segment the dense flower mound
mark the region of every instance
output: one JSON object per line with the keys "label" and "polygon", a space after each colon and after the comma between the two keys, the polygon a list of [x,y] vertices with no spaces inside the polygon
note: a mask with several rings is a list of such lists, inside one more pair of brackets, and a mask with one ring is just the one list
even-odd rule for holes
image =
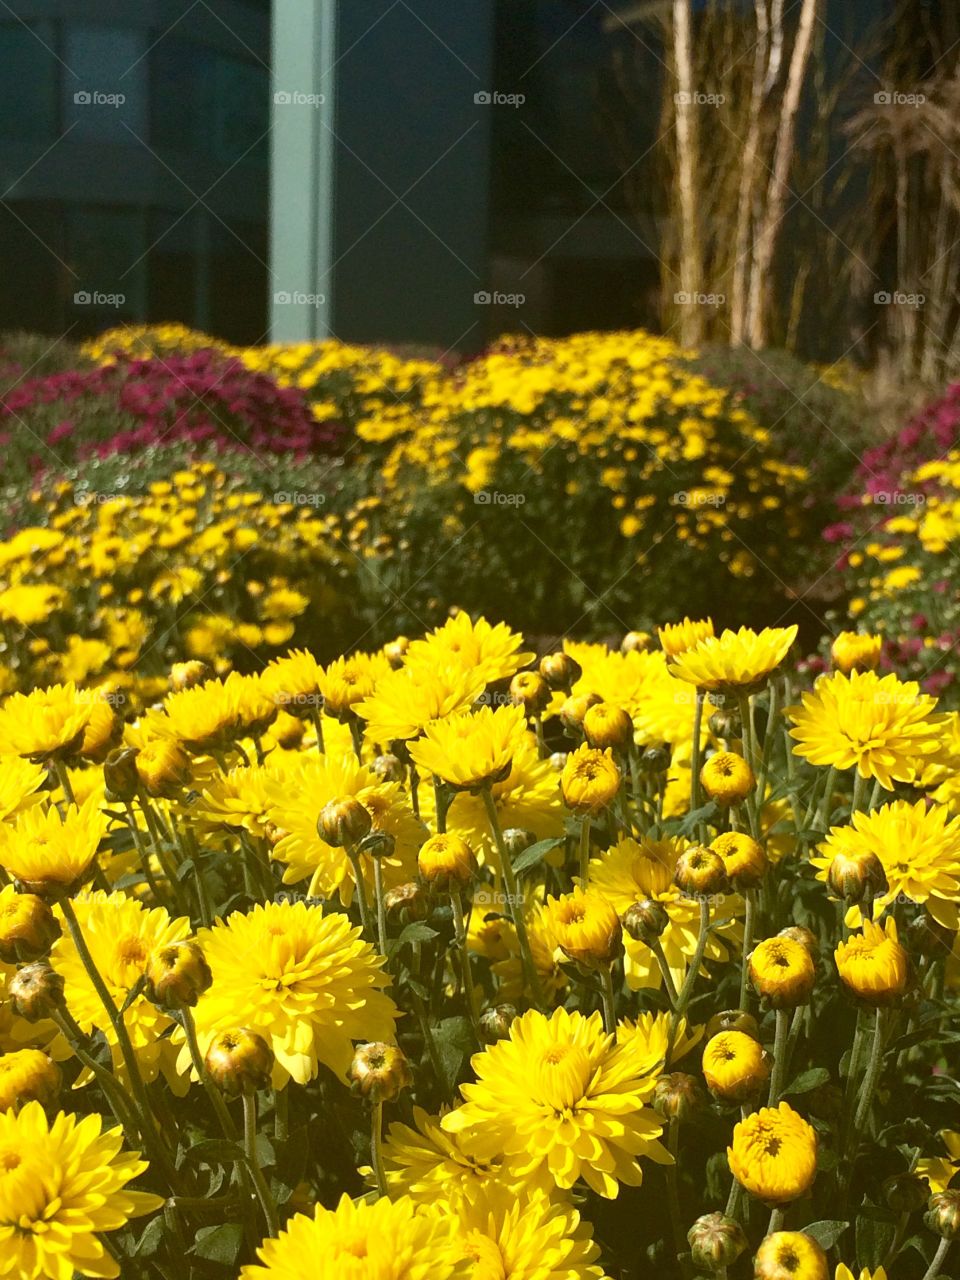
{"label": "dense flower mound", "polygon": [[[18,585],[65,593],[24,596],[0,715],[0,1274],[39,1280],[148,1274],[231,1280],[603,1280],[623,1275],[922,1279],[949,1271],[960,1203],[951,1063],[955,1057],[960,913],[960,734],[957,719],[898,673],[876,674],[874,638],[835,645],[837,669],[814,680],[797,662],[794,627],[726,629],[696,616],[613,646],[569,641],[546,654],[507,624],[455,611],[436,629],[331,656],[260,626],[239,654],[228,626],[209,629],[202,661],[192,640],[197,608],[165,637],[154,676],[135,674],[117,699],[118,676],[143,660],[128,631],[98,633],[100,666],[69,671],[50,618],[80,622],[85,555],[105,558],[90,580],[125,591],[126,527],[99,527],[93,506],[89,543],[77,542],[77,518],[29,531],[0,562],[33,570]],[[154,536],[189,549],[182,563],[229,577],[229,561],[204,561],[243,495],[219,491],[216,471],[197,466],[176,483],[194,515],[179,529],[165,489],[150,495]],[[263,579],[285,599],[298,588]],[[312,512],[300,534],[320,538]]]}

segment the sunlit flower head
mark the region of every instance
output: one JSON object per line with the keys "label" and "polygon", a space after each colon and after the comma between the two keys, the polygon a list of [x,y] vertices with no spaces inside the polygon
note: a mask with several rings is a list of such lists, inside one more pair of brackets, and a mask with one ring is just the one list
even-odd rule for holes
{"label": "sunlit flower head", "polygon": [[908,954],[898,941],[896,923],[891,917],[887,917],[883,925],[864,919],[862,931],[837,944],[835,958],[841,979],[853,994],[870,1004],[881,1005],[892,1003],[906,990],[909,974]]}
{"label": "sunlit flower head", "polygon": [[781,1231],[768,1234],[760,1245],[754,1261],[754,1280],[829,1280],[827,1256],[820,1244],[811,1236],[802,1232],[790,1231]]}
{"label": "sunlit flower head", "polygon": [[406,1195],[419,1202],[432,1205],[441,1194],[449,1200],[473,1199],[487,1184],[507,1179],[515,1188],[523,1184],[521,1179],[510,1179],[503,1158],[499,1154],[483,1161],[472,1153],[463,1135],[445,1132],[438,1117],[430,1115],[419,1106],[413,1108],[414,1129],[400,1122],[390,1124],[383,1146],[383,1159],[388,1185],[393,1196]]}
{"label": "sunlit flower head", "polygon": [[47,778],[46,771],[41,765],[15,755],[0,756],[0,822],[7,820],[21,809],[37,803],[41,797],[37,793]]}
{"label": "sunlit flower head", "polygon": [[12,693],[0,706],[0,755],[11,754],[38,761],[67,755],[78,750],[96,701],[88,694],[77,689],[72,682],[24,693]]}
{"label": "sunlit flower head", "polygon": [[434,775],[450,785],[461,789],[478,789],[505,777],[509,772],[514,757],[524,743],[527,733],[525,714],[522,707],[508,705],[495,708],[482,707],[477,711],[454,715],[427,725],[423,737],[409,744],[410,757],[425,775]]}
{"label": "sunlit flower head", "polygon": [[621,784],[622,776],[610,750],[601,750],[584,744],[568,755],[561,774],[560,785],[565,805],[573,811],[585,814],[595,813],[607,807],[618,793]]}
{"label": "sunlit flower head", "polygon": [[600,965],[608,965],[623,953],[622,928],[618,914],[610,902],[599,893],[575,887],[572,893],[547,898],[547,909],[553,920],[559,946],[568,958],[588,968]]}
{"label": "sunlit flower head", "polygon": [[761,1046],[753,1037],[737,1030],[720,1032],[712,1037],[704,1049],[702,1065],[703,1073],[708,1086],[717,1097],[726,1102],[741,1103],[756,1096],[770,1075],[770,1063]]}
{"label": "sunlit flower head", "polygon": [[271,661],[261,674],[262,686],[278,707],[300,718],[309,718],[320,709],[321,702],[319,685],[322,669],[314,656],[306,650],[292,650],[288,653]]}
{"label": "sunlit flower head", "polygon": [[281,1084],[291,1076],[301,1084],[317,1075],[321,1062],[344,1080],[354,1055],[354,1041],[393,1041],[397,1009],[382,989],[388,984],[382,960],[343,913],[324,914],[320,908],[302,902],[260,903],[247,913],[236,912],[197,936],[213,976],[212,986],[199,1000],[195,1012],[201,1048],[215,1032],[243,1026],[261,1034],[276,1054],[275,1083]]}
{"label": "sunlit flower head", "polygon": [[685,616],[682,622],[665,625],[657,630],[663,652],[670,658],[676,658],[694,647],[701,641],[714,636],[714,625],[711,619],[693,620]]}
{"label": "sunlit flower head", "polygon": [[878,635],[871,635],[848,631],[843,631],[835,639],[831,647],[831,656],[835,669],[848,674],[854,670],[863,671],[876,669],[879,663],[882,651],[882,637]]}
{"label": "sunlit flower head", "polygon": [[775,1108],[762,1108],[743,1119],[734,1128],[732,1143],[727,1152],[729,1166],[734,1176],[748,1192],[766,1203],[783,1204],[799,1198],[810,1188],[816,1173],[817,1141],[815,1130],[784,1101]]}
{"label": "sunlit flower head", "polygon": [[190,750],[201,751],[223,749],[231,743],[239,724],[239,706],[240,686],[214,679],[169,694],[164,701],[162,713],[151,712],[147,718],[149,725],[160,735],[175,738]]}
{"label": "sunlit flower head", "polygon": [[475,670],[463,670],[458,667],[434,667],[425,664],[391,671],[379,679],[373,692],[355,705],[356,714],[367,722],[367,737],[383,746],[418,736],[426,727],[434,722],[469,710],[483,690],[485,681]]}
{"label": "sunlit flower head", "polygon": [[887,1271],[882,1267],[872,1271],[867,1268],[863,1268],[858,1272],[852,1270],[844,1264],[838,1264],[835,1273],[834,1280],[887,1280]]}
{"label": "sunlit flower head", "polygon": [[[638,1073],[642,1075],[659,1074],[681,1061],[703,1038],[704,1027],[689,1027],[686,1018],[681,1018],[674,1029],[672,1025],[673,1019],[671,1014],[646,1012],[638,1014],[635,1020],[625,1019],[617,1023],[617,1043],[628,1046],[636,1056]],[[667,1061],[668,1050],[671,1056]]]}
{"label": "sunlit flower head", "polygon": [[462,1134],[482,1160],[502,1152],[521,1176],[548,1172],[559,1187],[571,1187],[581,1176],[600,1196],[615,1198],[620,1184],[639,1185],[643,1175],[635,1157],[642,1155],[663,1163],[666,1153],[658,1141],[662,1128],[657,1115],[644,1105],[655,1087],[655,1077],[638,1075],[636,1055],[604,1033],[600,1014],[588,1017],[559,1008],[549,1017],[532,1010],[514,1022],[509,1038],[499,1041],[471,1060],[477,1082],[460,1086],[465,1102],[441,1121],[446,1132]]}
{"label": "sunlit flower head", "polygon": [[531,662],[535,655],[521,650],[523,636],[512,631],[505,623],[491,624],[481,617],[474,622],[466,611],[461,611],[423,639],[412,641],[407,651],[405,662],[410,667],[453,667],[465,672],[472,672],[486,684],[511,676]]}
{"label": "sunlit flower head", "polygon": [[362,701],[373,693],[378,683],[391,669],[388,660],[382,653],[372,654],[358,651],[347,656],[338,658],[325,667],[318,678],[318,685],[323,698],[324,714],[338,720],[346,720]]}
{"label": "sunlit flower head", "polygon": [[931,1193],[939,1193],[950,1186],[960,1170],[960,1132],[945,1130],[938,1135],[946,1151],[946,1156],[937,1156],[922,1158],[916,1162],[916,1173],[928,1183]]}
{"label": "sunlit flower head", "polygon": [[136,1152],[121,1153],[122,1136],[119,1128],[101,1133],[101,1118],[94,1113],[82,1119],[61,1112],[49,1123],[40,1102],[30,1102],[19,1111],[0,1112],[0,1254],[5,1275],[39,1280],[44,1277],[66,1280],[75,1274],[112,1280],[120,1275],[120,1268],[99,1238],[100,1234],[123,1227],[128,1219],[162,1207],[162,1197],[129,1189],[128,1184],[148,1167]]}
{"label": "sunlit flower head", "polygon": [[761,686],[784,659],[797,634],[798,629],[796,625],[784,628],[766,628],[758,633],[744,626],[737,632],[726,630],[719,636],[708,636],[681,653],[668,664],[671,674],[703,690],[742,693]]}
{"label": "sunlit flower head", "polygon": [[55,805],[35,805],[22,811],[12,823],[0,824],[0,865],[28,891],[43,896],[54,896],[69,891],[81,883],[88,874],[109,821],[100,808],[100,798],[94,793],[79,807],[67,806],[63,815]]}
{"label": "sunlit flower head", "polygon": [[803,693],[801,704],[785,709],[794,726],[790,734],[796,741],[794,752],[816,765],[847,769],[855,767],[863,778],[875,778],[886,790],[892,790],[894,782],[910,780],[923,759],[939,751],[946,718],[933,714],[937,699],[920,693],[919,686],[914,682],[902,683],[894,673],[881,678],[873,672],[852,672],[849,676],[839,672],[819,678],[812,692]]}

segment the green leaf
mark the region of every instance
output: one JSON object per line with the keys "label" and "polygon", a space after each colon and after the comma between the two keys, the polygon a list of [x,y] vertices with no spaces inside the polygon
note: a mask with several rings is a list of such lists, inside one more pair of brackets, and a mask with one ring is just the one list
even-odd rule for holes
{"label": "green leaf", "polygon": [[208,1139],[202,1140],[191,1147],[186,1153],[187,1157],[199,1163],[214,1165],[243,1161],[245,1157],[242,1147],[237,1143],[222,1139]]}
{"label": "green leaf", "polygon": [[141,975],[133,986],[129,990],[121,1008],[119,1013],[123,1014],[139,997],[142,993],[146,985],[146,979],[145,975]]}
{"label": "green leaf", "polygon": [[199,1229],[196,1234],[196,1241],[192,1251],[196,1256],[211,1261],[231,1266],[235,1265],[243,1237],[244,1226],[239,1223],[229,1223],[218,1226]]}
{"label": "green leaf", "polygon": [[445,1084],[451,1092],[455,1086],[464,1061],[476,1048],[471,1025],[467,1017],[455,1016],[442,1019],[435,1029],[434,1036],[440,1059],[446,1078]]}
{"label": "green leaf", "polygon": [[158,1214],[147,1225],[131,1252],[133,1256],[148,1257],[154,1255],[159,1249],[163,1239],[165,1222],[162,1214]]}
{"label": "green leaf", "polygon": [[406,925],[399,936],[388,945],[388,953],[392,955],[408,944],[430,942],[438,936],[438,932],[422,922],[415,921]]}
{"label": "green leaf", "polygon": [[863,1209],[857,1218],[856,1225],[856,1255],[860,1265],[873,1271],[881,1265],[894,1239],[896,1228],[894,1215],[888,1211],[867,1206]]}
{"label": "green leaf", "polygon": [[804,1227],[803,1232],[816,1240],[824,1250],[829,1250],[850,1226],[849,1221],[833,1220],[821,1220]]}
{"label": "green leaf", "polygon": [[564,837],[559,837],[541,840],[531,845],[520,854],[512,863],[514,872],[518,875],[539,864],[547,853],[564,843]]}
{"label": "green leaf", "polygon": [[783,1095],[795,1095],[809,1092],[829,1082],[830,1074],[826,1068],[816,1067],[802,1072],[795,1077],[783,1091]]}

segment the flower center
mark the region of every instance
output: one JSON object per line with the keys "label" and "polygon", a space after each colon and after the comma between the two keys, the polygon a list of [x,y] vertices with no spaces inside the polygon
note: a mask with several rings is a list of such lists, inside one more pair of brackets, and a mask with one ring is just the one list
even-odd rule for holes
{"label": "flower center", "polygon": [[541,1058],[536,1077],[537,1094],[541,1103],[557,1112],[571,1111],[582,1100],[587,1090],[592,1072],[591,1062],[588,1054],[581,1046],[570,1044],[556,1044],[547,1049]]}

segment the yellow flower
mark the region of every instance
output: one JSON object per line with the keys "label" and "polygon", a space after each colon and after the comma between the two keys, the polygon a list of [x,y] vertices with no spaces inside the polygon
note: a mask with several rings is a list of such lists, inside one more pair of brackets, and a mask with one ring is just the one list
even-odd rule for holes
{"label": "yellow flower", "polygon": [[379,681],[391,670],[387,658],[382,654],[370,654],[358,651],[346,657],[337,658],[326,667],[318,677],[318,686],[323,698],[324,714],[344,722],[362,701],[373,693]]}
{"label": "yellow flower", "polygon": [[678,657],[704,640],[714,635],[714,625],[712,619],[692,620],[686,615],[682,622],[663,626],[657,629],[662,649],[669,659]]}
{"label": "yellow flower", "polygon": [[705,1080],[711,1091],[723,1101],[741,1103],[751,1098],[755,1098],[769,1077],[771,1068],[767,1057],[758,1041],[741,1031],[731,1030],[721,1032],[713,1036],[704,1049],[702,1067]]}
{"label": "yellow flower", "polygon": [[877,1006],[893,1003],[905,991],[909,974],[907,953],[898,941],[896,923],[889,916],[883,926],[864,919],[861,933],[852,935],[837,945],[835,959],[840,976],[845,985],[860,999]]}
{"label": "yellow flower", "polygon": [[794,1008],[808,1001],[815,982],[815,968],[811,954],[802,943],[790,937],[776,936],[761,941],[755,948],[749,958],[750,977],[759,995],[768,1000],[774,1008]]}
{"label": "yellow flower", "polygon": [[762,1242],[754,1260],[754,1280],[828,1280],[828,1266],[826,1253],[814,1238],[801,1232],[782,1231],[770,1234]]}
{"label": "yellow flower", "polygon": [[0,755],[12,754],[38,761],[66,755],[78,749],[95,704],[94,699],[70,682],[26,693],[13,693],[0,707]]}
{"label": "yellow flower", "polygon": [[642,1104],[653,1094],[655,1076],[640,1076],[630,1046],[618,1045],[603,1030],[600,1014],[587,1017],[558,1007],[550,1018],[532,1009],[513,1023],[509,1038],[497,1042],[471,1060],[478,1082],[461,1086],[464,1104],[441,1121],[446,1132],[465,1135],[471,1149],[483,1160],[502,1152],[521,1176],[550,1176],[557,1186],[569,1189],[581,1175],[594,1191],[607,1198],[617,1197],[620,1182],[639,1186],[643,1175],[635,1157],[641,1154],[661,1163],[670,1161],[658,1139],[663,1127],[654,1113]]}
{"label": "yellow flower", "polygon": [[883,1266],[874,1271],[863,1267],[857,1275],[844,1264],[839,1264],[836,1269],[834,1280],[887,1280],[887,1274]]}
{"label": "yellow flower", "polygon": [[812,1184],[816,1172],[817,1140],[815,1130],[784,1101],[775,1108],[761,1108],[737,1124],[734,1129],[732,1143],[727,1152],[729,1166],[734,1176],[749,1193],[768,1204],[784,1204],[802,1197]]}
{"label": "yellow flower", "polygon": [[0,865],[27,890],[40,896],[55,895],[70,891],[81,883],[90,869],[109,821],[100,808],[100,798],[95,792],[79,807],[67,805],[64,814],[54,805],[45,808],[36,805],[21,812],[13,824],[0,824]]}
{"label": "yellow flower", "polygon": [[437,668],[450,667],[465,672],[471,672],[485,684],[512,676],[536,657],[532,652],[520,652],[524,637],[512,631],[505,623],[491,624],[481,617],[474,622],[466,612],[461,611],[422,640],[414,640],[409,647],[405,663],[412,668],[422,667]]}
{"label": "yellow flower", "polygon": [[768,864],[767,854],[759,843],[746,833],[731,831],[723,833],[712,841],[710,848],[721,856],[728,877],[735,886],[743,888],[757,887],[764,877]]}
{"label": "yellow flower", "polygon": [[611,904],[599,893],[583,890],[576,885],[573,892],[557,898],[548,897],[547,910],[553,921],[558,943],[567,957],[587,967],[610,964],[623,953],[622,930],[619,916]]}
{"label": "yellow flower", "polygon": [[298,717],[309,718],[322,707],[319,686],[322,669],[314,656],[305,650],[291,650],[288,654],[273,660],[264,670],[261,677],[263,688],[273,699],[277,706]]}
{"label": "yellow flower", "polygon": [[[677,1024],[675,1031],[671,1032],[672,1015],[665,1013],[639,1013],[635,1021],[621,1020],[617,1027],[617,1044],[629,1045],[632,1053],[636,1056],[638,1073],[642,1075],[652,1074],[657,1075],[681,1060],[699,1043],[704,1033],[704,1027],[689,1027],[685,1018],[681,1018]],[[672,1034],[672,1051],[667,1062],[667,1053],[671,1046]]]}
{"label": "yellow flower", "polygon": [[739,804],[753,791],[756,782],[752,769],[744,758],[735,753],[726,751],[714,753],[706,762],[701,770],[700,779],[707,795],[721,805],[727,806]]}
{"label": "yellow flower", "polygon": [[408,749],[412,760],[424,774],[432,774],[454,787],[464,789],[479,789],[507,776],[514,757],[527,737],[526,719],[523,707],[501,706],[495,709],[481,707],[478,711],[454,715],[427,725],[422,739],[410,743]]}
{"label": "yellow flower", "polygon": [[82,1119],[61,1112],[49,1123],[39,1102],[30,1102],[16,1114],[12,1109],[0,1114],[0,1256],[6,1275],[28,1278],[53,1277],[64,1280],[75,1273],[110,1280],[120,1276],[120,1269],[98,1237],[100,1233],[123,1227],[129,1218],[161,1208],[162,1197],[128,1189],[128,1184],[148,1167],[135,1152],[121,1154],[121,1134],[119,1128],[101,1134],[101,1118],[93,1113]]}
{"label": "yellow flower", "polygon": [[[398,1122],[391,1124],[383,1145],[383,1158],[387,1181],[393,1198],[404,1194],[419,1203],[433,1204],[441,1194],[451,1201],[472,1200],[487,1184],[509,1178],[502,1155],[497,1154],[487,1160],[481,1160],[473,1154],[461,1135],[445,1133],[439,1118],[430,1115],[420,1107],[413,1106],[414,1129]],[[511,1179],[508,1184],[516,1188],[522,1185],[520,1179]]]}
{"label": "yellow flower", "polygon": [[485,680],[475,671],[452,667],[434,668],[426,665],[393,669],[379,679],[373,692],[354,706],[355,713],[367,722],[367,737],[382,744],[416,737],[432,722],[469,710],[484,689]]}
{"label": "yellow flower", "polygon": [[876,669],[882,653],[882,638],[878,635],[869,635],[845,630],[837,636],[831,647],[831,655],[835,669],[847,674],[854,670],[863,671]]}
{"label": "yellow flower", "polygon": [[[827,838],[818,848],[820,855],[811,858],[821,880],[827,880],[831,864],[837,856],[851,858],[873,854],[879,860],[887,881],[887,890],[874,899],[874,914],[879,916],[890,903],[907,898],[922,904],[939,923],[952,930],[960,929],[960,914],[957,903],[960,898],[960,817],[951,817],[947,809],[921,800],[913,805],[906,801],[895,801],[869,812],[855,811],[849,825],[831,828]],[[858,909],[849,922],[859,924],[860,914]]]}
{"label": "yellow flower", "polygon": [[621,782],[621,773],[610,750],[601,750],[584,744],[568,755],[561,774],[560,784],[564,802],[571,810],[585,814],[595,813],[607,807],[618,793]]}
{"label": "yellow flower", "polygon": [[292,1217],[276,1239],[267,1239],[257,1251],[260,1263],[242,1267],[240,1280],[300,1280],[307,1274],[314,1280],[468,1280],[470,1274],[460,1249],[454,1246],[455,1219],[405,1197],[392,1201],[385,1197],[372,1202],[364,1200],[353,1203],[345,1193],[334,1210],[317,1205],[312,1218],[300,1213]]}
{"label": "yellow flower", "polygon": [[41,797],[37,794],[46,779],[46,770],[40,765],[14,755],[0,756],[0,824],[14,815],[21,809],[37,803]]}
{"label": "yellow flower", "polygon": [[939,1136],[947,1151],[947,1157],[934,1157],[917,1160],[916,1173],[928,1182],[931,1193],[935,1194],[947,1189],[960,1169],[960,1133],[948,1130],[940,1131]]}
{"label": "yellow flower", "polygon": [[37,1101],[46,1107],[53,1106],[59,1094],[61,1085],[61,1071],[46,1053],[31,1047],[0,1055],[0,1112],[21,1107],[31,1101]]}
{"label": "yellow flower", "polygon": [[150,712],[146,718],[146,728],[160,735],[174,738],[192,750],[201,751],[226,747],[231,743],[239,723],[240,686],[215,679],[171,693],[164,700],[162,713]]}
{"label": "yellow flower", "polygon": [[[199,1000],[194,1013],[202,1049],[216,1032],[244,1026],[262,1035],[277,1056],[273,1082],[278,1085],[290,1077],[303,1084],[316,1076],[321,1062],[344,1080],[353,1058],[353,1041],[392,1041],[398,1011],[381,989],[390,981],[383,971],[383,960],[342,912],[325,915],[321,909],[301,902],[256,904],[248,913],[237,912],[197,935],[213,976],[212,986]],[[189,1062],[185,1047],[180,1064],[185,1071]]]}
{"label": "yellow flower", "polygon": [[915,682],[902,683],[893,673],[880,679],[874,672],[852,672],[849,676],[840,672],[818,679],[813,691],[802,694],[802,704],[784,710],[794,725],[790,735],[798,742],[793,752],[816,765],[847,769],[855,766],[862,777],[877,779],[885,789],[892,790],[895,781],[909,781],[921,760],[939,751],[947,718],[933,714],[937,699],[921,694]]}
{"label": "yellow flower", "polygon": [[31,628],[46,621],[54,611],[63,609],[68,599],[67,594],[62,588],[51,585],[42,585],[23,584],[0,591],[0,621],[9,621],[17,623],[26,628]]}
{"label": "yellow flower", "polygon": [[798,629],[796,625],[785,628],[766,628],[759,633],[742,626],[738,632],[726,630],[719,637],[706,636],[669,663],[669,670],[673,676],[695,685],[700,689],[712,691],[746,692],[762,685],[783,660],[796,637]]}

